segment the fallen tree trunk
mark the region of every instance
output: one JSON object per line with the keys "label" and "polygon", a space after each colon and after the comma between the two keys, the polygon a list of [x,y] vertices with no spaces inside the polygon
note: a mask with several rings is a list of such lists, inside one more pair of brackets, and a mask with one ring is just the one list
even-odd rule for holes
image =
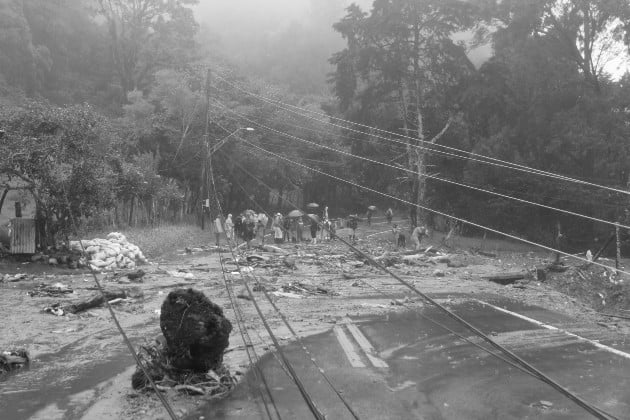
{"label": "fallen tree trunk", "polygon": [[104,291],[104,295],[99,293],[71,304],[67,305],[63,307],[64,312],[74,314],[89,309],[100,306],[105,303],[105,300],[109,301],[114,299],[123,298],[127,296],[126,292],[122,289],[108,289]]}
{"label": "fallen tree trunk", "polygon": [[494,275],[487,276],[483,276],[484,279],[497,283],[504,285],[511,284],[518,280],[523,279],[527,276],[527,273],[521,272],[516,273],[506,273]]}

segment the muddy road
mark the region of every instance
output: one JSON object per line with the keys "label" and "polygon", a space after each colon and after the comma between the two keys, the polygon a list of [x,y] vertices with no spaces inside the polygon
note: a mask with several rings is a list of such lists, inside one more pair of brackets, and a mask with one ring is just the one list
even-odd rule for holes
{"label": "muddy road", "polygon": [[[130,378],[134,370],[134,363],[104,306],[58,317],[42,310],[54,303],[72,302],[95,293],[95,286],[89,272],[51,271],[48,267],[29,264],[5,264],[0,267],[3,273],[28,273],[24,279],[0,283],[0,315],[3,321],[0,350],[27,349],[32,359],[30,369],[9,376],[0,382],[0,409],[5,419],[149,419],[168,418],[156,396],[132,391]],[[247,266],[265,288],[296,331],[303,337],[322,335],[328,337],[348,319],[372,319],[374,327],[363,331],[379,352],[392,347],[392,338],[377,328],[379,320],[399,315],[403,321],[414,311],[428,307],[421,298],[365,262],[339,242],[326,242],[321,244],[284,244],[280,246],[286,255],[254,249],[245,254],[258,254]],[[368,229],[362,229],[358,246],[374,256],[393,255],[389,268],[423,292],[439,297],[444,304],[454,306],[478,297],[485,301],[509,301],[514,308],[524,305],[571,319],[571,328],[595,340],[605,339],[612,346],[624,347],[629,328],[627,320],[605,318],[577,299],[559,292],[546,283],[530,278],[508,285],[500,285],[483,278],[500,273],[529,270],[547,262],[549,255],[506,253],[488,257],[464,250],[440,249],[441,253],[402,260],[403,254],[396,253],[386,226],[376,224]],[[192,253],[178,252],[163,261],[155,260],[141,268],[147,273],[140,282],[109,274],[98,274],[104,285],[129,290],[128,297],[114,306],[118,318],[135,346],[151,343],[159,333],[159,309],[168,292],[175,288],[195,287],[222,307],[235,326],[224,361],[236,377],[247,383],[249,367],[244,345],[235,322],[233,308],[227,293],[219,258],[225,258],[227,281],[237,295],[247,295],[243,284],[244,278],[230,261],[231,255],[200,247],[207,244],[191,244]],[[230,404],[231,399],[220,402],[170,391],[165,393],[179,417],[202,418],[214,406]],[[244,321],[257,353],[264,360],[273,360],[269,353],[271,343],[250,300],[238,298],[237,302],[244,315]],[[253,292],[280,343],[292,347],[291,335],[261,292]],[[48,284],[62,283],[72,289],[74,293],[58,296],[31,296],[27,293],[41,283]],[[527,333],[511,334],[508,345],[517,351],[524,342],[534,347],[538,344]],[[399,333],[419,352],[425,351],[417,343],[418,331]],[[245,386],[239,386],[233,395],[248,395]],[[410,355],[401,350],[401,367]],[[621,369],[629,368],[626,360]],[[444,343],[452,338],[442,336]],[[445,256],[437,261],[434,255]],[[292,258],[287,265],[286,254]]]}

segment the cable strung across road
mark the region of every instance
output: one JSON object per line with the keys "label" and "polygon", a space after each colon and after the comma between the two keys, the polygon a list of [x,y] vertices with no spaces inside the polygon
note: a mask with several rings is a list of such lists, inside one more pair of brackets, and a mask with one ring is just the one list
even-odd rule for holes
{"label": "cable strung across road", "polygon": [[[304,342],[287,320],[286,316],[284,315],[275,303],[267,291],[255,275],[251,274],[251,276],[259,287],[270,304],[282,320],[285,325],[289,330],[313,364],[333,391],[342,402],[354,418],[358,420],[359,417],[349,403],[343,396],[330,379],[323,368],[319,365],[314,356],[307,348]],[[261,208],[262,207],[257,201],[250,197],[244,187],[235,179],[235,181],[238,185],[255,205]],[[229,157],[221,152],[220,152],[229,159]]]}
{"label": "cable strung across road", "polygon": [[[576,200],[563,198],[559,201],[570,203],[579,204],[591,203],[599,206],[617,210],[621,207],[625,207],[627,203],[611,204],[602,203],[601,200],[594,201],[590,200],[586,201],[584,199]],[[218,109],[226,110],[236,115],[232,117],[225,114],[221,116],[239,124],[245,117],[229,108],[224,104],[214,98],[213,100],[218,103],[210,105]],[[522,192],[518,191],[495,187],[489,193],[501,192],[513,199],[518,199],[513,196]],[[330,166],[343,166],[342,162],[338,163],[313,159],[301,158],[302,161],[309,161]],[[286,126],[314,132],[322,134],[322,131],[302,126],[287,123],[282,120],[281,124]],[[435,151],[436,152],[455,157],[462,160],[475,160],[468,157],[450,154],[445,152]],[[557,199],[557,196],[542,195],[536,194],[531,200],[535,198],[552,199]],[[478,184],[474,184],[467,182],[466,187],[475,187],[483,191],[483,186]],[[329,132],[324,132],[323,134],[340,137],[342,134]],[[381,144],[374,140],[366,139],[366,141],[375,144]],[[393,165],[396,169],[405,170],[407,169],[400,166]],[[220,128],[229,133],[229,130],[217,124]],[[403,150],[403,146],[393,146]],[[398,157],[402,157],[408,153],[407,151]],[[580,213],[579,215],[583,217],[590,217]],[[547,206],[547,205],[536,203],[536,205]],[[444,179],[445,182],[454,182],[449,180]],[[283,132],[283,135],[290,135],[290,134]],[[317,147],[323,147],[319,143]],[[605,220],[603,222],[614,223]],[[389,162],[391,164],[395,159]],[[595,221],[601,220],[596,218]],[[618,225],[621,227],[625,225]],[[549,208],[554,209],[554,207]]]}
{"label": "cable strung across road", "polygon": [[[481,192],[539,207],[582,218],[593,221],[610,225],[614,227],[621,227],[630,230],[630,226],[586,215],[523,199],[492,191],[428,174],[419,174],[423,177],[469,189]],[[397,166],[354,154],[328,146],[316,143],[275,129],[267,126],[257,121],[253,120],[226,107],[225,105],[221,104],[229,111],[233,113],[242,119],[257,126],[285,137],[309,144],[315,147],[326,149],[341,154],[369,162],[416,175],[418,173],[406,168]]]}
{"label": "cable strung across road", "polygon": [[[512,239],[543,249],[594,265],[608,269],[612,268],[601,263],[584,258],[535,242],[492,228],[452,215],[396,197],[339,177],[294,161],[290,159],[256,145],[246,140],[240,139],[245,143],[256,149],[303,168],[326,176],[359,188],[411,206],[467,224]],[[615,269],[616,272],[624,274],[630,275],[630,272],[619,269]],[[251,154],[251,150],[246,150]]]}
{"label": "cable strung across road", "polygon": [[[95,272],[94,268],[88,262],[88,267],[99,292],[103,300],[118,331],[122,337],[125,344],[129,351],[132,355],[136,364],[141,370],[172,420],[177,420],[178,418],[169,402],[157,387],[155,382],[133,347],[128,337],[117,318],[115,313]],[[79,241],[81,248],[83,257],[88,261],[88,254],[84,246],[83,241],[78,234],[78,228],[75,219],[71,210],[70,204],[67,193],[64,187],[62,186],[64,196],[69,212],[72,228]]]}
{"label": "cable strung across road", "polygon": [[[305,388],[291,364],[286,357],[278,341],[259,307],[257,302],[244,276],[231,244],[228,243],[229,248],[237,267],[249,296],[260,318],[272,341],[298,389],[314,417],[318,420],[325,420],[325,416],[319,411],[312,398]],[[225,232],[225,224],[222,218],[223,213],[221,204],[218,197],[213,171],[211,169],[210,173],[211,181],[215,199],[219,210],[221,223]]]}
{"label": "cable strung across road", "polygon": [[[338,236],[334,236],[339,240],[359,255],[360,255],[382,271],[391,276],[403,285],[443,312],[448,316],[463,325],[480,338],[509,357],[513,361],[532,373],[538,378],[552,387],[561,393],[598,419],[605,420],[609,420],[614,417],[602,413],[599,409],[556,382],[541,371],[508,349],[496,342],[476,327],[461,317],[442,305],[390,270],[364,252]],[[273,189],[257,177],[256,177],[240,165],[236,165],[242,170],[248,174],[253,178],[261,185],[272,191]],[[300,208],[288,200],[284,200],[297,209]],[[317,222],[320,226],[324,227],[321,223]]]}
{"label": "cable strung across road", "polygon": [[[467,151],[453,147],[431,142],[414,137],[408,136],[366,125],[335,117],[319,112],[310,110],[271,99],[265,97],[248,91],[232,83],[219,75],[215,75],[220,79],[233,88],[276,107],[319,122],[361,134],[376,137],[388,141],[392,141],[438,153],[437,147],[453,151],[464,155],[455,155],[461,157],[473,156],[477,157],[467,159],[482,163],[538,175],[597,188],[603,189],[630,196],[630,192],[616,188],[589,182],[555,173],[538,169],[515,163]],[[389,138],[358,130],[351,129],[343,126],[302,114],[300,112],[306,112],[334,120],[357,126],[371,130],[406,139],[423,144],[428,144],[429,148],[393,140]],[[294,111],[292,108],[300,111]]]}
{"label": "cable strung across road", "polygon": [[[253,343],[245,327],[244,318],[237,301],[234,297],[233,289],[231,290],[225,273],[226,268],[223,262],[221,251],[219,249],[219,258],[225,287],[234,312],[238,327],[249,362],[250,370],[254,373],[255,379],[260,380],[264,387],[269,399],[278,419],[281,420],[281,416],[270,389],[262,371],[258,366],[259,360],[254,348]],[[261,390],[258,387],[256,388],[263,403],[266,412],[269,419],[273,419],[267,403]],[[250,344],[254,357],[253,359],[250,353],[249,348]]]}

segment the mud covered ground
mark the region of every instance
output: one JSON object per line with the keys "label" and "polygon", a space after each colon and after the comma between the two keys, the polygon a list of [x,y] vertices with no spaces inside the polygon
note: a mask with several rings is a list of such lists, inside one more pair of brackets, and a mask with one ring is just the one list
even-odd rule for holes
{"label": "mud covered ground", "polygon": [[[94,281],[88,272],[55,270],[34,264],[2,263],[0,270],[4,274],[27,273],[26,277],[18,281],[0,283],[0,315],[3,321],[0,350],[27,349],[32,358],[31,368],[8,377],[0,382],[0,408],[7,418],[71,419],[153,419],[168,418],[155,395],[132,391],[130,381],[134,364],[105,308],[99,307],[73,315],[55,316],[42,310],[53,303],[74,301],[95,293]],[[589,326],[598,325],[609,333],[627,334],[630,330],[630,320],[605,316],[600,313],[628,314],[627,278],[596,267],[578,267],[579,262],[565,262],[571,267],[564,273],[549,273],[545,282],[538,281],[533,275],[508,286],[488,281],[483,277],[501,273],[530,272],[552,261],[546,253],[516,253],[499,251],[492,257],[477,254],[467,249],[441,249],[436,238],[433,243],[452,263],[431,261],[430,254],[407,263],[401,262],[391,243],[391,235],[385,233],[387,225],[375,225],[369,228],[362,227],[358,247],[379,258],[387,252],[394,256],[390,269],[424,292],[454,299],[463,294],[496,294],[569,315]],[[326,242],[322,244],[284,244],[280,247],[291,257],[286,264],[284,255],[253,249],[247,255],[258,254],[266,259],[247,264],[298,333],[305,336],[326,330],[347,315],[364,315],[406,310],[424,305],[421,298],[361,259],[340,242]],[[220,254],[203,243],[190,243],[195,252],[174,251],[166,259],[153,258],[151,264],[142,267],[146,273],[141,282],[133,282],[122,276],[99,274],[104,286],[126,289],[128,298],[114,306],[118,318],[135,346],[151,342],[159,333],[159,307],[170,289],[193,287],[203,292],[214,302],[222,306],[234,325],[224,362],[238,379],[249,369],[245,350],[224,281],[219,258],[224,257],[227,282],[237,295],[246,296],[243,276],[238,273],[229,253]],[[250,300],[237,298],[247,329],[259,356],[270,348],[270,341]],[[279,341],[286,344],[292,337],[259,290],[254,294]],[[193,397],[170,390],[166,395],[180,417],[207,402],[205,397]],[[41,283],[49,285],[59,282],[70,287],[74,293],[58,296],[29,296],[28,292]]]}

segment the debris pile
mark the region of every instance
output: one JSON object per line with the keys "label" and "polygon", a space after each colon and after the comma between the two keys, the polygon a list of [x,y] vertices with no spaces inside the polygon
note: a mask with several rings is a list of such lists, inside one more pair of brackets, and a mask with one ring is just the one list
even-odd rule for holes
{"label": "debris pile", "polygon": [[96,238],[92,240],[70,241],[70,250],[81,252],[84,248],[89,257],[89,264],[93,269],[106,271],[118,268],[125,269],[134,269],[137,263],[148,263],[146,259],[139,247],[129,242],[123,234],[117,232],[113,232],[107,235],[107,239]]}
{"label": "debris pile", "polygon": [[[235,381],[223,364],[223,354],[229,343],[229,335],[232,329],[230,321],[224,317],[221,307],[211,302],[203,293],[193,289],[178,289],[170,292],[162,305],[160,313],[160,325],[163,335],[156,344],[142,347],[139,353],[147,372],[158,386],[172,388],[189,393],[210,395],[214,396],[223,395],[234,387]],[[132,385],[134,389],[150,389],[149,380],[141,369],[137,368],[132,377]]]}
{"label": "debris pile", "polygon": [[26,350],[20,349],[21,350],[4,351],[0,353],[0,378],[1,378],[8,373],[24,368],[28,368],[30,361],[29,355]]}

